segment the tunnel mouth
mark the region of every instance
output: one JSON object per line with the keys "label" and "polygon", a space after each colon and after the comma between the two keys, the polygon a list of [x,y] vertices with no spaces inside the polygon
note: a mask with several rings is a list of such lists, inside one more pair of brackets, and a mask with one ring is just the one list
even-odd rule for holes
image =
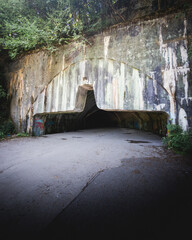
{"label": "tunnel mouth", "polygon": [[47,134],[58,133],[81,130],[85,129],[106,128],[122,128],[135,129],[147,131],[157,134],[161,136],[165,136],[167,132],[166,128],[168,119],[168,114],[164,112],[160,111],[132,111],[102,110],[97,107],[95,98],[93,90],[87,90],[87,94],[84,109],[82,112],[75,112],[43,114],[39,114],[35,115],[34,120],[33,134],[37,136]]}

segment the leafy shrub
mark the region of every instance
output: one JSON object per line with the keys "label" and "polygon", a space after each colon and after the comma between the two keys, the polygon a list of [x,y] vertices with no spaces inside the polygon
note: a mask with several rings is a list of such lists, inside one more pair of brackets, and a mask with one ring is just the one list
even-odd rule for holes
{"label": "leafy shrub", "polygon": [[0,84],[0,98],[5,98],[6,97],[6,93],[2,86]]}
{"label": "leafy shrub", "polygon": [[6,136],[6,135],[10,135],[15,133],[15,128],[11,120],[10,120],[3,122],[0,126],[0,138],[2,138]]}
{"label": "leafy shrub", "polygon": [[167,146],[170,149],[172,149],[177,152],[184,153],[191,152],[192,150],[192,131],[184,132],[180,126],[179,125],[169,124],[167,127],[168,131],[168,135],[162,139],[163,144]]}
{"label": "leafy shrub", "polygon": [[111,0],[107,1],[101,0],[90,0],[86,1],[82,0],[8,0],[0,0],[0,50],[6,49],[9,55],[13,59],[18,55],[29,50],[36,49],[43,47],[49,50],[60,44],[65,44],[69,42],[69,39],[77,40],[78,39],[84,39],[85,32],[90,34],[102,29],[116,22],[114,17],[111,23],[111,14],[116,15],[116,12],[113,7],[118,0]]}
{"label": "leafy shrub", "polygon": [[59,0],[55,1],[55,5],[52,1],[46,1],[43,3],[39,0],[30,3],[30,0],[27,4],[25,0],[11,0],[8,2],[5,0],[0,0],[0,6],[1,10],[0,15],[0,47],[3,49],[7,49],[10,57],[13,59],[19,54],[30,50],[43,47],[43,46],[49,48],[55,44],[68,43],[68,39],[77,37],[81,35],[82,25],[81,21],[78,19],[74,19],[70,11],[69,5],[64,1],[62,7]]}
{"label": "leafy shrub", "polygon": [[19,133],[18,132],[17,137],[28,137],[30,135],[27,133]]}
{"label": "leafy shrub", "polygon": [[0,139],[3,139],[5,136],[3,132],[1,130],[0,132]]}

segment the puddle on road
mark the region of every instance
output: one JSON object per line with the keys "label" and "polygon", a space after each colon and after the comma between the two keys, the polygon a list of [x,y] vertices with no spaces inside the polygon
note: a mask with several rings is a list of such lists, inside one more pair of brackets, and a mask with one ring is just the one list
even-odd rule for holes
{"label": "puddle on road", "polygon": [[143,141],[129,140],[124,140],[130,143],[152,143],[148,141]]}
{"label": "puddle on road", "polygon": [[68,140],[66,138],[62,138],[62,140]]}
{"label": "puddle on road", "polygon": [[81,138],[83,137],[74,136],[71,138]]}

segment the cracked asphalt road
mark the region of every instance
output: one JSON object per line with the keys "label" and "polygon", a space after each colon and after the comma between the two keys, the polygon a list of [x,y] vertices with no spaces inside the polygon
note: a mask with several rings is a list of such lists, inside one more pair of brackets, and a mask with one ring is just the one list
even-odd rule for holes
{"label": "cracked asphalt road", "polygon": [[0,142],[0,222],[5,236],[11,234],[18,235],[28,233],[35,235],[50,236],[54,239],[62,237],[66,239],[79,239],[80,236],[95,239],[105,235],[111,239],[124,238],[123,236],[132,236],[132,239],[146,239],[162,239],[169,235],[169,239],[175,235],[183,237],[189,230],[188,219],[192,213],[192,167],[179,156],[171,154],[162,147],[161,139],[152,133],[127,129],[94,129],[49,135],[38,138],[23,138]]}

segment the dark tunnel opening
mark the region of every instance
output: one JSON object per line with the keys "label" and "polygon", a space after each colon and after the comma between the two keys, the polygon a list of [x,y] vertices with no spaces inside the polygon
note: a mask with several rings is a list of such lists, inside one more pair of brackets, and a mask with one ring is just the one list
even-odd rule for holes
{"label": "dark tunnel opening", "polygon": [[[34,121],[34,135],[40,135],[45,134],[58,133],[68,131],[75,131],[84,129],[105,128],[125,128],[136,129],[140,130],[149,131],[159,135],[164,136],[167,132],[166,128],[168,117],[167,113],[163,112],[135,111],[108,111],[102,110],[97,107],[95,98],[93,90],[87,90],[87,96],[85,106],[83,112],[67,113],[56,113],[52,114],[36,115]],[[39,128],[39,121],[41,121],[43,126],[40,134]],[[38,123],[36,128],[36,122]]]}

